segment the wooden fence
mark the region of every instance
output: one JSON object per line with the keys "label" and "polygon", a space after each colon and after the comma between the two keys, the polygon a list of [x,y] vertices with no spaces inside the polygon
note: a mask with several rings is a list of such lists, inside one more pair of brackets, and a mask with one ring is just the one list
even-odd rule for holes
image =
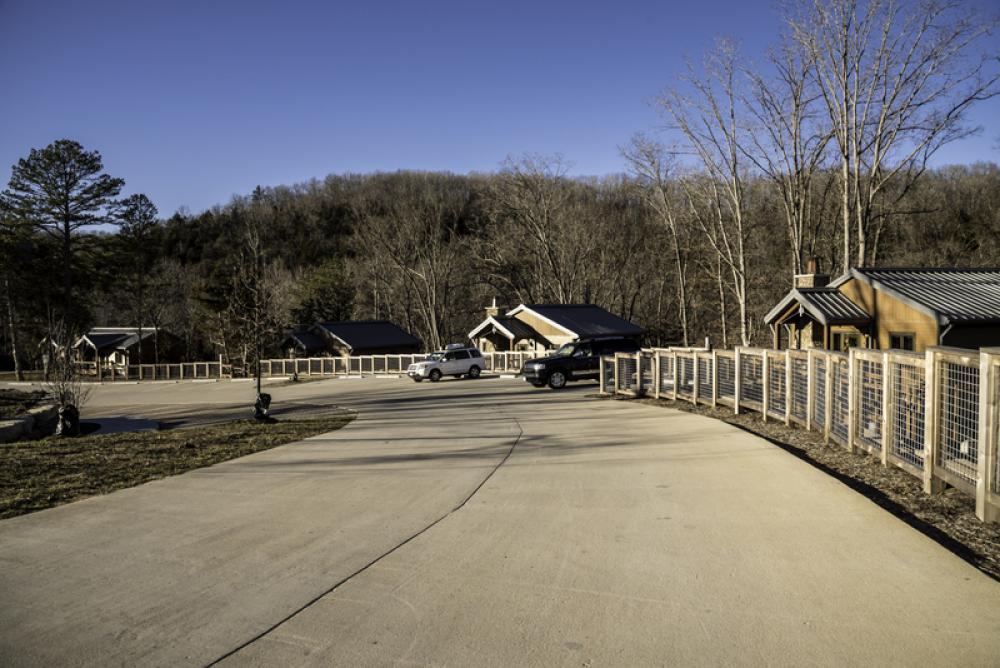
{"label": "wooden fence", "polygon": [[[262,377],[286,377],[295,374],[306,377],[321,376],[369,376],[405,374],[409,365],[426,359],[427,354],[387,355],[334,357],[271,359],[261,361]],[[78,369],[86,379],[104,382],[127,381],[217,379],[244,377],[242,369],[219,361],[170,364],[116,365],[100,367],[94,362],[78,362]],[[526,360],[536,357],[541,353],[527,352],[494,352],[484,354],[486,368],[482,371],[501,373],[518,373]]]}
{"label": "wooden fence", "polygon": [[976,516],[985,521],[1000,522],[1000,348],[977,351],[937,347],[922,353],[852,349],[849,354],[814,350],[806,351],[739,348],[732,351],[685,351],[654,349],[602,358],[600,380],[602,393],[657,397],[756,412],[764,421],[773,420],[815,431],[826,440],[852,452],[863,451],[879,458],[883,465],[897,467],[921,479],[926,493],[938,493],[946,484],[976,498]]}

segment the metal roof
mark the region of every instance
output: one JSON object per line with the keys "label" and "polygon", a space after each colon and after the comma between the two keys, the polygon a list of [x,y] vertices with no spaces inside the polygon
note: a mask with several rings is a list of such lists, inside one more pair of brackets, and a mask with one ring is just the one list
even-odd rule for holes
{"label": "metal roof", "polygon": [[284,347],[287,342],[291,341],[295,347],[299,348],[308,354],[323,352],[326,348],[326,343],[320,336],[308,330],[301,329],[297,329],[288,333],[281,347]]}
{"label": "metal roof", "polygon": [[800,312],[804,311],[816,320],[825,325],[865,325],[870,323],[872,317],[836,288],[824,287],[822,288],[798,288],[791,290],[781,302],[765,316],[765,322],[770,325],[775,323],[788,309],[794,303],[798,303]]}
{"label": "metal roof", "polygon": [[915,308],[936,317],[941,325],[964,323],[987,323],[1000,322],[1000,269],[941,269],[919,268],[856,268],[838,279],[833,285],[841,285],[854,277],[897,298]]}
{"label": "metal roof", "polygon": [[468,334],[469,338],[472,339],[479,335],[488,327],[492,325],[493,329],[498,331],[507,338],[516,341],[527,339],[532,339],[542,341],[546,340],[531,327],[526,323],[514,317],[505,317],[489,316]]}
{"label": "metal roof", "polygon": [[366,350],[383,350],[396,349],[407,352],[421,348],[421,344],[419,340],[390,321],[384,320],[369,320],[365,321],[325,322],[317,323],[317,327],[346,344],[354,354],[360,354]]}
{"label": "metal roof", "polygon": [[644,329],[593,304],[541,304],[527,305],[521,304],[506,315],[511,316],[524,310],[530,311],[577,338],[608,337],[613,336],[638,337],[644,333]]}
{"label": "metal roof", "polygon": [[[90,330],[75,343],[74,347],[78,346],[86,339],[97,351],[118,350],[124,350],[132,347],[139,341],[138,328],[124,327],[95,327]],[[157,330],[153,327],[143,327],[142,332],[142,339],[144,340],[155,334]]]}

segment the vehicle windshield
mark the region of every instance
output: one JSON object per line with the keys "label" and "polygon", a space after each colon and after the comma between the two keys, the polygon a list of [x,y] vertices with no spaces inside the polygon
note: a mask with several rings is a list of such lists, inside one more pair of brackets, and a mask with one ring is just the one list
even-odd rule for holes
{"label": "vehicle windshield", "polygon": [[430,354],[426,357],[425,361],[440,361],[444,358],[445,352],[443,351],[437,351]]}
{"label": "vehicle windshield", "polygon": [[555,354],[556,356],[567,357],[572,356],[575,351],[577,346],[572,343],[568,343],[563,345],[557,350]]}

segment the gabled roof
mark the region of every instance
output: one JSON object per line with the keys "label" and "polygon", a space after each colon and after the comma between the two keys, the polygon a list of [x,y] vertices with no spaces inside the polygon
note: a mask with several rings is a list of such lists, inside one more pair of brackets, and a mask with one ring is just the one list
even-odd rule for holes
{"label": "gabled roof", "polygon": [[824,325],[868,325],[872,317],[836,288],[824,287],[822,288],[797,288],[790,291],[765,317],[765,322],[770,325],[775,323],[793,304],[798,303],[800,311],[806,312],[814,319]]}
{"label": "gabled roof", "polygon": [[857,279],[906,303],[912,307],[937,318],[940,325],[947,325],[959,323],[1000,323],[1000,269],[876,268],[853,268],[831,284],[837,288],[852,279]]}
{"label": "gabled roof", "polygon": [[[112,350],[122,350],[130,348],[139,342],[138,328],[122,327],[94,327],[74,343],[75,348],[85,341],[99,351]],[[156,328],[145,326],[142,330],[142,340],[146,340],[157,332]]]}
{"label": "gabled roof", "polygon": [[584,338],[618,336],[637,337],[644,333],[644,329],[617,316],[598,306],[591,304],[539,304],[527,305],[523,304],[509,311],[506,316],[514,316],[521,312],[527,311],[576,338]]}
{"label": "gabled roof", "polygon": [[500,317],[488,316],[485,320],[469,333],[468,338],[473,339],[486,329],[491,326],[507,338],[516,341],[526,339],[545,340],[537,332],[526,323],[513,317]]}
{"label": "gabled roof", "polygon": [[327,347],[322,337],[303,326],[300,326],[288,333],[280,346],[284,349],[289,342],[296,347],[308,353],[322,351]]}
{"label": "gabled roof", "polygon": [[340,341],[352,350],[377,349],[390,349],[394,348],[407,349],[421,346],[419,340],[390,321],[384,320],[367,320],[365,321],[326,322],[320,322],[315,325],[330,336]]}

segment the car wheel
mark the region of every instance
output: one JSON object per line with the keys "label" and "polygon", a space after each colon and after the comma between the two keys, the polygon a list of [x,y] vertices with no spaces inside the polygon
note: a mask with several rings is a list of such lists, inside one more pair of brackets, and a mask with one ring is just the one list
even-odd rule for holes
{"label": "car wheel", "polygon": [[422,382],[423,379],[418,377],[413,377],[413,381],[417,383]]}
{"label": "car wheel", "polygon": [[565,373],[561,370],[555,370],[549,374],[548,384],[551,389],[561,389],[566,386],[567,379]]}
{"label": "car wheel", "polygon": [[442,375],[440,370],[436,369],[432,369],[429,375],[429,379],[433,382],[437,382],[441,379]]}
{"label": "car wheel", "polygon": [[480,367],[473,365],[468,372],[468,377],[474,379],[479,377],[481,373]]}

